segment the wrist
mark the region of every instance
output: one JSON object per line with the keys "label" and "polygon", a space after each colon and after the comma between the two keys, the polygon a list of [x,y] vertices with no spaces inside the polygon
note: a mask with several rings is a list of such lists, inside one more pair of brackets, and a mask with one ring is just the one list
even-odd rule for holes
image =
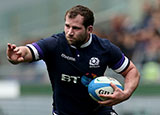
{"label": "wrist", "polygon": [[132,94],[132,92],[130,91],[124,90],[125,96],[126,101],[128,99],[129,99]]}

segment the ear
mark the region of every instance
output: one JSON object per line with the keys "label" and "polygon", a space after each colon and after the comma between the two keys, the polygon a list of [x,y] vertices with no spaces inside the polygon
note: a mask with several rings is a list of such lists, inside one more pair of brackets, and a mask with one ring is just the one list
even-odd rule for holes
{"label": "ear", "polygon": [[91,25],[87,27],[88,33],[92,33],[93,29],[93,26]]}

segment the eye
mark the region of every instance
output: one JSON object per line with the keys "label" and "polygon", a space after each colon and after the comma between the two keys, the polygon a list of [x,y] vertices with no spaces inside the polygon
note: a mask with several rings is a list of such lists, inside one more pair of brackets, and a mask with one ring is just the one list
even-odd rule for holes
{"label": "eye", "polygon": [[78,30],[80,30],[82,28],[74,26],[73,29]]}
{"label": "eye", "polygon": [[69,28],[70,26],[67,24],[65,24],[65,27]]}

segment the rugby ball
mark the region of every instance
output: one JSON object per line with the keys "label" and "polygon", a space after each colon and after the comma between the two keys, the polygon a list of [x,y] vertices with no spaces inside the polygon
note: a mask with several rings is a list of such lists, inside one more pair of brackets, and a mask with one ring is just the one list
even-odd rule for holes
{"label": "rugby ball", "polygon": [[123,87],[119,81],[114,78],[105,76],[100,76],[102,77],[98,77],[94,79],[89,83],[88,88],[88,92],[92,99],[94,99],[96,101],[103,101],[107,99],[105,98],[103,98],[98,95],[102,94],[107,94],[105,95],[109,94],[113,94],[114,90],[111,86],[110,84],[111,82],[121,89],[123,90]]}

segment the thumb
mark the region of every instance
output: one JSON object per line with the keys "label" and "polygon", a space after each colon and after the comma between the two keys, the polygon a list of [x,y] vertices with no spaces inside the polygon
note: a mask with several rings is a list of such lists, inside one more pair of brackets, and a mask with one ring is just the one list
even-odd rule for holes
{"label": "thumb", "polygon": [[18,57],[17,61],[20,62],[24,61],[24,58],[22,57]]}

